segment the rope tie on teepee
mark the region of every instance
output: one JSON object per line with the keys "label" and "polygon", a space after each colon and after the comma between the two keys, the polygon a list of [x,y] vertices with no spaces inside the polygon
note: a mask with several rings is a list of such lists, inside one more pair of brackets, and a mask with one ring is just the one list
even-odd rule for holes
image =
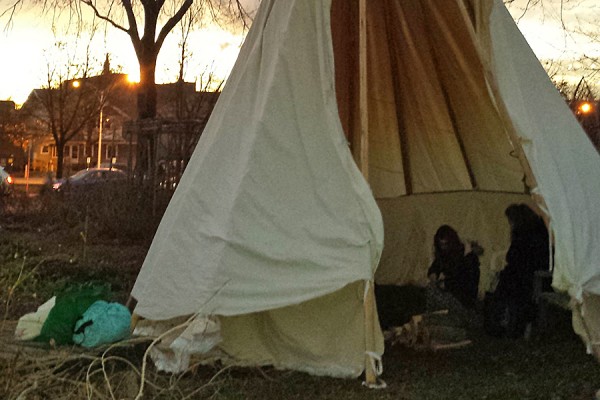
{"label": "rope tie on teepee", "polygon": [[366,354],[369,358],[373,372],[374,370],[378,377],[379,375],[380,377],[383,372],[383,366],[382,359],[380,355],[376,353],[371,351],[367,351]]}
{"label": "rope tie on teepee", "polygon": [[[548,224],[548,244],[549,256],[549,271],[552,272],[554,271],[553,242],[552,240],[553,232],[553,221],[551,216],[548,210],[542,202],[536,202],[539,209],[544,213],[547,218]],[[542,197],[539,187],[539,182],[538,186],[531,189],[531,193]]]}

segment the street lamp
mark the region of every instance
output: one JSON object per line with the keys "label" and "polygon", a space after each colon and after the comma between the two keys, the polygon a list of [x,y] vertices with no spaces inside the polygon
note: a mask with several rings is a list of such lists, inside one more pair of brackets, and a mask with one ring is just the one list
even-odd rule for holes
{"label": "street lamp", "polygon": [[104,90],[100,91],[100,115],[99,119],[98,138],[98,153],[97,168],[101,168],[101,157],[102,141],[103,119],[104,97]]}
{"label": "street lamp", "polygon": [[[99,94],[100,108],[99,113],[98,136],[98,149],[97,168],[101,167],[102,144],[103,118],[103,112],[105,100],[105,94],[104,89],[99,89],[92,84],[86,83],[95,88]],[[75,88],[79,88],[82,84],[76,80],[71,84]]]}
{"label": "street lamp", "polygon": [[587,101],[583,101],[585,102],[581,102],[578,107],[578,113],[584,114],[588,114],[592,112],[593,111],[593,107],[591,103]]}

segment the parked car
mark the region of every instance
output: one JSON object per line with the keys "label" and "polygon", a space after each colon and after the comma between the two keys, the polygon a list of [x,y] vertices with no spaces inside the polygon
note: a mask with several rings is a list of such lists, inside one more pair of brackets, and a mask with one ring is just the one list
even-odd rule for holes
{"label": "parked car", "polygon": [[121,170],[112,168],[90,168],[88,169],[82,170],[67,178],[60,179],[53,183],[52,188],[55,192],[78,191],[82,191],[99,188],[126,181],[127,177],[126,173]]}
{"label": "parked car", "polygon": [[11,192],[12,194],[14,182],[12,177],[8,172],[7,173],[1,165],[0,167],[0,195],[9,195]]}

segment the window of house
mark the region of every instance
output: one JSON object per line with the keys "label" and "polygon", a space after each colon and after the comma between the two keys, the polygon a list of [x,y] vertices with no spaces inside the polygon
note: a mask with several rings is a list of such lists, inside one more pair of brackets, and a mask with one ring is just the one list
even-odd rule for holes
{"label": "window of house", "polygon": [[57,155],[57,151],[56,146],[52,145],[50,145],[50,149],[51,155],[52,157],[56,157]]}
{"label": "window of house", "polygon": [[43,147],[42,145],[41,153],[45,154],[49,153],[49,147],[48,145],[44,145]]}
{"label": "window of house", "polygon": [[117,146],[113,145],[108,145],[106,149],[106,158],[110,158],[117,157]]}
{"label": "window of house", "polygon": [[71,148],[71,158],[76,159],[80,158],[79,157],[79,149],[78,145],[73,145]]}

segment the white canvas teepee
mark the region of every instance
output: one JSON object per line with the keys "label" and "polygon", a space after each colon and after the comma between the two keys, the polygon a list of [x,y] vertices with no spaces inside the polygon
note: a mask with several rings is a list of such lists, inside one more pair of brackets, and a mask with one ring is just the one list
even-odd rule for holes
{"label": "white canvas teepee", "polygon": [[[231,75],[161,223],[131,294],[137,301],[135,313],[148,320],[161,321],[195,314],[211,318],[213,337],[201,350],[238,364],[271,365],[333,376],[358,376],[383,354],[383,345],[370,287],[373,280],[399,284],[422,280],[429,264],[431,239],[439,224],[453,224],[463,236],[479,240],[486,248],[482,274],[489,279],[508,245],[508,227],[502,213],[511,202],[530,201],[544,211],[553,231],[556,244],[554,285],[581,302],[588,295],[600,295],[600,157],[564,104],[500,0],[397,0],[371,2],[340,0],[263,0]],[[202,340],[202,330],[197,330],[190,338]]]}

